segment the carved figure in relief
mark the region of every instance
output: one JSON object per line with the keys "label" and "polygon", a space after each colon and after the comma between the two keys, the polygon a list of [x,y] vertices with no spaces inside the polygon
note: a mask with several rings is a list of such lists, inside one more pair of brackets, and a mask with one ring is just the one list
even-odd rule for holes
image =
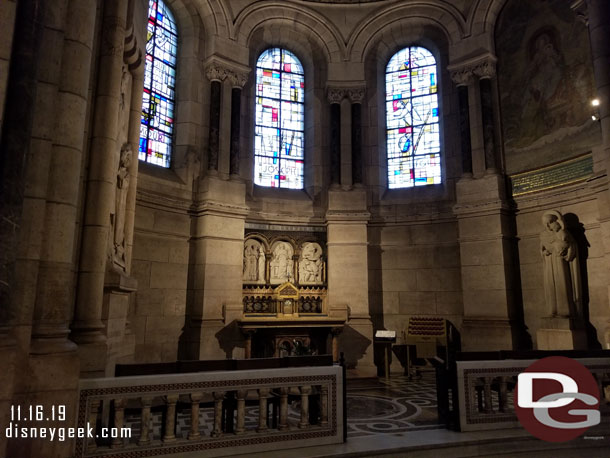
{"label": "carved figure in relief", "polygon": [[262,246],[259,247],[258,258],[258,281],[264,283],[265,281],[265,273],[266,259],[264,250]]}
{"label": "carved figure in relief", "polygon": [[[263,250],[261,245],[257,240],[250,239],[245,242],[243,264],[243,281],[258,281],[260,278],[259,270],[260,270],[259,262],[260,252]],[[264,270],[264,263],[263,268]]]}
{"label": "carved figure in relief", "polygon": [[130,169],[132,157],[132,149],[130,143],[125,143],[121,149],[120,156],[119,165],[117,173],[117,179],[115,199],[114,231],[113,235],[114,241],[113,257],[115,262],[125,268],[125,217],[127,197],[129,191],[130,177]]}
{"label": "carved figure in relief", "polygon": [[273,256],[270,263],[271,271],[271,281],[275,283],[278,282],[290,281],[292,278],[293,265],[292,254],[292,248],[287,242],[279,242],[275,247],[273,251]]}
{"label": "carved figure in relief", "polygon": [[581,292],[581,282],[576,241],[566,229],[564,220],[560,212],[552,210],[544,213],[542,220],[545,230],[540,233],[540,249],[543,260],[544,285],[547,308],[552,316],[570,317],[574,318],[578,316]]}
{"label": "carved figure in relief", "polygon": [[322,249],[318,243],[306,242],[303,246],[299,263],[299,283],[322,283],[323,262],[322,257]]}

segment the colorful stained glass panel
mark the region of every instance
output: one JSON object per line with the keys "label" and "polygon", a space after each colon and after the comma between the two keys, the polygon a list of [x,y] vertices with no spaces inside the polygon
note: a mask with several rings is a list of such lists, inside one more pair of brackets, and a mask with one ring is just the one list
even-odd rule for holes
{"label": "colorful stained glass panel", "polygon": [[386,69],[386,129],[388,168],[388,188],[399,188],[441,183],[440,141],[437,70],[435,58],[427,49],[419,47],[408,47],[396,53],[390,60]]}
{"label": "colorful stained glass panel", "polygon": [[139,159],[157,165],[168,168],[170,164],[172,142],[174,127],[174,113],[176,76],[177,36],[175,21],[171,12],[161,0],[150,0],[147,28],[146,62],[144,80],[144,88],[140,134]]}
{"label": "colorful stained glass panel", "polygon": [[258,58],[256,72],[255,144],[255,163],[254,180],[257,185],[270,187],[303,189],[304,127],[304,83],[303,68],[299,60],[289,51],[277,47],[264,51]]}

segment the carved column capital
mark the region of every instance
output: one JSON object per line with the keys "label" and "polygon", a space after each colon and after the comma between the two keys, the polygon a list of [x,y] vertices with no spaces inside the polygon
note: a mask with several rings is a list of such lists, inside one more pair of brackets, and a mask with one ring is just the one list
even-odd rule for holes
{"label": "carved column capital", "polygon": [[248,80],[249,72],[244,71],[226,70],[226,76],[233,88],[243,89],[244,86]]}
{"label": "carved column capital", "polygon": [[334,104],[340,104],[342,100],[345,96],[346,92],[344,88],[334,87],[329,87],[327,90],[327,96],[329,103]]}
{"label": "carved column capital", "polygon": [[473,69],[473,73],[481,79],[491,79],[495,77],[496,71],[495,60],[488,59],[484,61],[477,64]]}
{"label": "carved column capital", "polygon": [[450,72],[450,76],[453,82],[458,86],[468,86],[472,82],[474,77],[473,73],[470,69],[462,68],[463,69],[455,70]]}
{"label": "carved column capital", "polygon": [[361,87],[357,87],[349,88],[347,90],[347,95],[350,100],[351,104],[358,103],[362,103],[363,100],[365,96],[366,90],[365,86],[359,86]]}
{"label": "carved column capital", "polygon": [[229,71],[226,67],[222,66],[215,62],[205,65],[205,73],[207,78],[211,81],[217,81],[222,82],[227,76]]}

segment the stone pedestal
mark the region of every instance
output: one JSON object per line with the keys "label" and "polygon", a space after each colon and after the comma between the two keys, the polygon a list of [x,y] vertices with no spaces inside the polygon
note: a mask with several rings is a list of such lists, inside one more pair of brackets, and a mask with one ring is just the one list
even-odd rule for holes
{"label": "stone pedestal", "polygon": [[500,175],[486,174],[478,178],[463,178],[457,184],[457,202],[454,211],[458,219],[464,314],[464,319],[461,333],[463,351],[498,350],[509,350],[514,348],[515,318],[518,314],[518,284],[516,280],[514,261],[511,254],[515,248],[514,230],[512,210],[507,204],[505,199],[503,179]]}
{"label": "stone pedestal", "polygon": [[106,361],[105,376],[113,376],[116,363],[121,359],[125,360],[134,355],[135,351],[135,337],[128,328],[127,324],[129,309],[129,304],[130,294],[137,290],[137,280],[120,272],[109,272],[106,277],[102,314],[102,321],[106,327],[106,343],[108,348]]}
{"label": "stone pedestal", "polygon": [[584,325],[578,320],[565,317],[547,317],[542,319],[542,323],[541,327],[537,332],[537,342],[538,350],[582,350],[587,348],[587,337]]}
{"label": "stone pedestal", "polygon": [[370,216],[366,204],[366,192],[360,188],[348,191],[340,190],[329,190],[329,204],[326,216],[328,231],[328,296],[330,308],[345,306],[349,308],[348,320],[338,339],[339,351],[345,353],[348,367],[355,368],[354,376],[376,376],[377,370],[373,361],[373,325],[370,317],[368,296],[367,223]]}
{"label": "stone pedestal", "polygon": [[[239,309],[242,302],[242,285],[244,224],[247,211],[245,204],[245,183],[235,180],[226,181],[216,176],[205,176],[199,184],[198,206],[193,213],[193,235],[191,241],[191,251],[194,255],[189,275],[190,300],[187,304],[187,322],[181,342],[180,358],[218,359],[243,355],[243,345],[238,346],[235,337],[240,331],[232,328],[226,318],[225,311]],[[235,348],[242,352],[234,355]]]}

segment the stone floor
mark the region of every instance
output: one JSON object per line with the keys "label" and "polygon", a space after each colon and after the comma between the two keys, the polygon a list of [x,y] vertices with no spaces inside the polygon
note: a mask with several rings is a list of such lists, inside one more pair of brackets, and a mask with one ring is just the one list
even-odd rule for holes
{"label": "stone floor", "polygon": [[434,372],[427,371],[421,373],[421,378],[410,380],[405,376],[393,376],[387,380],[383,378],[375,379],[364,379],[348,380],[347,408],[348,426],[348,438],[397,433],[417,430],[444,429],[444,425],[440,424],[438,419],[435,380]]}

